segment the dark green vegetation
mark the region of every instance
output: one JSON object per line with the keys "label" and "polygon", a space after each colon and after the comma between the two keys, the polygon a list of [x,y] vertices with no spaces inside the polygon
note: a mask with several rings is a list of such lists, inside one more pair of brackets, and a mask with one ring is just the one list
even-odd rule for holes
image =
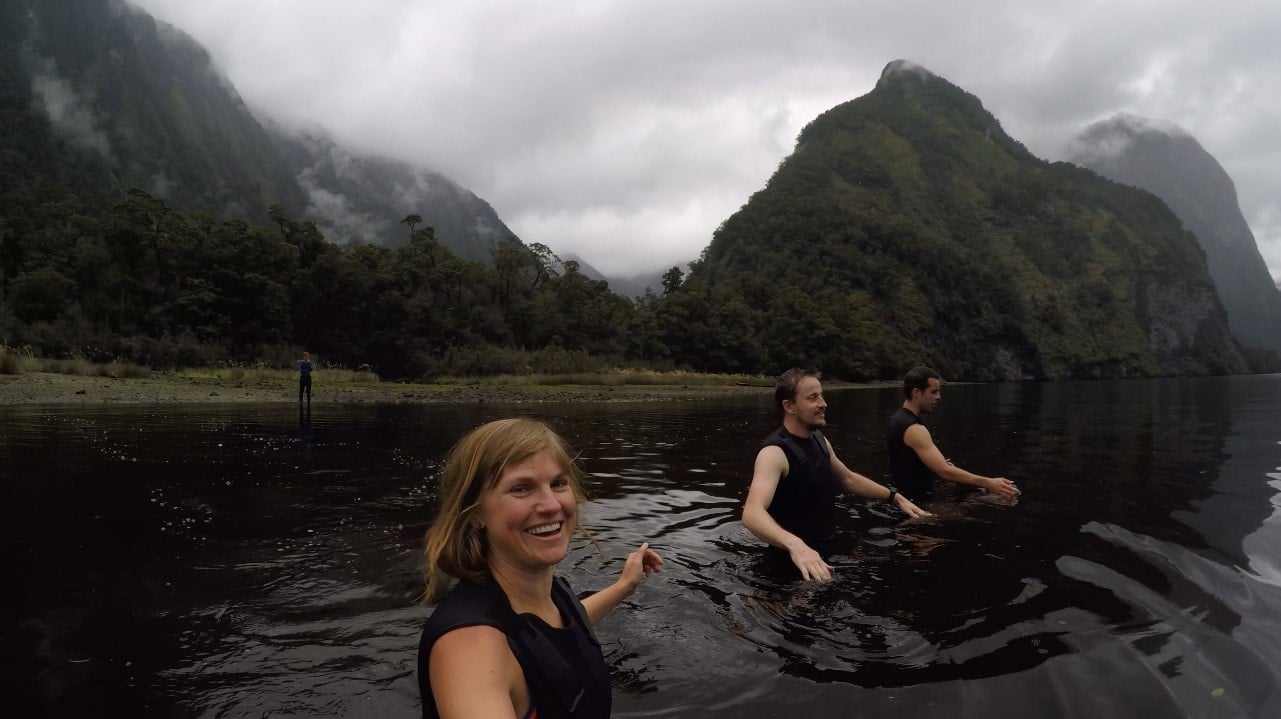
{"label": "dark green vegetation", "polygon": [[888,66],[874,92],[824,113],[802,131],[797,148],[761,191],[721,226],[683,289],[682,297],[706,295],[717,312],[690,314],[739,344],[718,346],[765,367],[802,359],[848,378],[892,376],[913,360],[935,365],[948,376],[975,379],[1098,377],[1241,372],[1247,368],[1231,334],[1196,240],[1156,196],[1110,182],[1074,165],[1041,161],[1008,136],[976,98],[925,71],[900,61]]}
{"label": "dark green vegetation", "polygon": [[[1234,336],[1248,347],[1252,365],[1267,360],[1267,353],[1281,352],[1281,292],[1276,287],[1240,209],[1234,185],[1222,166],[1191,136],[1176,128],[1162,126],[1138,117],[1122,115],[1089,127],[1075,140],[1072,160],[1115,181],[1146,189],[1161,198],[1196,236],[1206,256],[1209,271],[1227,312]],[[1270,357],[1271,370],[1281,370],[1281,358]]]}
{"label": "dark green vegetation", "polygon": [[6,214],[72,193],[81,205],[98,211],[118,202],[126,188],[138,187],[167,198],[175,206],[227,217],[265,216],[265,209],[276,201],[300,207],[306,199],[290,172],[274,159],[272,140],[214,69],[206,52],[183,34],[124,4],[78,0],[62,2],[0,1],[0,183],[0,209]]}
{"label": "dark green vegetation", "polygon": [[[797,148],[766,186],[720,227],[701,260],[663,275],[661,293],[626,300],[541,245],[526,246],[511,235],[484,202],[441,177],[393,163],[352,157],[323,138],[291,139],[259,125],[191,39],[122,4],[105,0],[0,0],[0,334],[0,342],[43,355],[166,367],[256,362],[285,367],[304,346],[329,365],[367,366],[386,378],[589,372],[620,365],[756,375],[810,363],[843,380],[894,377],[915,363],[931,363],[953,379],[1053,378],[1244,372],[1245,368],[1195,240],[1159,200],[1071,165],[1044,163],[1008,137],[974,97],[923,71],[892,63],[874,92],[825,113],[803,131]],[[417,205],[427,197],[454,197],[446,204]]]}
{"label": "dark green vegetation", "polygon": [[111,208],[130,188],[140,188],[180,210],[267,224],[267,208],[278,203],[312,219],[331,240],[400,246],[410,235],[398,220],[413,212],[435,229],[439,240],[463,258],[485,260],[499,239],[511,233],[487,203],[440,175],[399,162],[355,155],[315,132],[295,135],[257,120],[201,46],[184,33],[119,0],[0,0],[0,214],[71,194],[86,212],[99,213]]}
{"label": "dark green vegetation", "polygon": [[328,243],[312,222],[295,222],[274,206],[275,228],[182,213],[138,190],[111,210],[97,217],[80,214],[74,198],[40,204],[2,219],[0,337],[9,345],[27,345],[44,356],[80,355],[96,362],[117,358],[157,367],[260,361],[287,366],[303,345],[330,363],[370,367],[384,377],[416,377],[440,374],[586,371],[633,354],[633,305],[539,246],[528,248],[512,238],[498,244],[489,264],[459,258],[437,241],[431,228],[415,227],[412,240],[400,248]]}

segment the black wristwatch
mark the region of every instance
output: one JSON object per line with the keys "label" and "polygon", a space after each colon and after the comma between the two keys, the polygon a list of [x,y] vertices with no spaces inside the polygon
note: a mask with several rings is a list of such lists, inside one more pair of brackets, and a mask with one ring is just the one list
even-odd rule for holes
{"label": "black wristwatch", "polygon": [[894,497],[898,494],[897,490],[893,488],[890,488],[890,493],[884,501],[888,503],[893,501]]}

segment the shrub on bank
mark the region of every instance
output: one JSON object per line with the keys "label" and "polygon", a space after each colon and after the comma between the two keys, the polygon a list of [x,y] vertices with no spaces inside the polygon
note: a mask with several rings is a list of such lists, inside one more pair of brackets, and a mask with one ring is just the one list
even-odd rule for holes
{"label": "shrub on bank", "polygon": [[0,346],[0,374],[17,375],[39,370],[37,361],[27,353],[1,345]]}
{"label": "shrub on bank", "polygon": [[97,376],[121,379],[150,378],[151,374],[150,368],[127,362],[112,362],[104,364],[100,364],[93,367],[93,373]]}
{"label": "shrub on bank", "polygon": [[83,357],[57,358],[36,358],[27,353],[0,345],[0,373],[13,375],[34,372],[42,372],[56,374],[118,378],[146,378],[151,376],[151,369],[131,362],[112,361],[108,362],[94,362]]}
{"label": "shrub on bank", "polygon": [[108,343],[113,359],[130,361],[160,369],[175,369],[181,367],[215,366],[229,362],[232,358],[227,349],[221,345],[202,343],[187,330],[177,335],[166,334],[158,337],[132,336],[112,338]]}

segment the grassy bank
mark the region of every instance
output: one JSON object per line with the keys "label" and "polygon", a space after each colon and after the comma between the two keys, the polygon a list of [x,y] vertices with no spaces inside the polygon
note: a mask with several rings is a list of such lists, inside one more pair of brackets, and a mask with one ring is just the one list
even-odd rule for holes
{"label": "grassy bank", "polygon": [[54,359],[35,357],[29,354],[0,345],[0,375],[18,375],[30,373],[45,373],[94,377],[125,378],[143,378],[151,376],[151,369],[146,367],[126,362],[95,363],[82,358]]}
{"label": "grassy bank", "polygon": [[598,373],[577,373],[510,375],[500,375],[489,377],[441,377],[432,384],[451,386],[484,386],[507,387],[534,386],[608,386],[612,387],[631,386],[653,387],[658,386],[710,387],[723,386],[768,387],[774,386],[774,379],[760,376],[742,375],[710,374],[676,371],[664,372],[628,369],[613,369]]}
{"label": "grassy bank", "polygon": [[[237,367],[216,368],[191,368],[176,370],[173,374],[178,377],[198,381],[294,382],[298,381],[298,371],[293,368],[286,369],[255,367]],[[316,382],[324,381],[333,384],[349,384],[378,383],[381,379],[373,372],[321,367],[313,370],[313,377]]]}
{"label": "grassy bank", "polygon": [[[555,373],[468,377],[448,376],[415,385],[512,387],[535,386],[685,386],[689,387],[742,386],[761,387],[772,386],[773,379],[761,376],[699,373],[680,371],[656,371],[627,368],[615,368],[597,372]],[[147,367],[121,362],[95,363],[82,358],[62,359],[40,358],[0,345],[0,374],[15,375],[38,373],[117,378],[150,378],[154,371]],[[291,383],[298,381],[296,368],[276,368],[259,366],[244,366],[182,368],[166,374],[174,377],[200,382]],[[376,373],[321,365],[313,371],[313,379],[331,384],[374,384],[382,382]]]}
{"label": "grassy bank", "polygon": [[[313,372],[313,404],[404,403],[439,404],[498,403],[679,401],[739,395],[771,396],[775,379],[761,376],[662,372],[622,368],[596,373],[505,375],[486,377],[443,377],[428,383],[385,382],[372,372],[320,367]],[[81,360],[42,360],[0,348],[0,404],[79,404],[258,403],[297,403],[297,372],[294,368],[242,367],[196,368],[164,372],[122,363],[97,364]],[[829,389],[886,386],[882,383],[855,385],[838,382],[824,382]]]}
{"label": "grassy bank", "polygon": [[[312,404],[319,406],[330,404],[407,403],[423,404],[678,401],[747,394],[768,395],[773,382],[764,378],[738,378],[667,373],[609,373],[601,375],[540,375],[481,378],[447,378],[431,383],[406,383],[381,381],[370,373],[318,370],[314,374]],[[0,374],[0,405],[230,403],[298,403],[296,371],[246,368],[193,369],[167,373],[154,371],[141,378],[88,370],[74,374],[58,374],[34,369],[18,374]]]}

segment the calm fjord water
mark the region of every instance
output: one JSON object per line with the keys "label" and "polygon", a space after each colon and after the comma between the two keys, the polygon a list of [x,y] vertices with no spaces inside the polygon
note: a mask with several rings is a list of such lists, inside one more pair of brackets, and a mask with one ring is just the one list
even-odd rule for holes
{"label": "calm fjord water", "polygon": [[[1272,717],[1281,709],[1281,376],[949,387],[929,424],[940,446],[963,467],[1016,479],[1025,495],[1012,507],[970,492],[944,492],[931,519],[907,523],[880,503],[847,500],[850,545],[829,585],[803,585],[770,560],[737,520],[756,448],[778,419],[768,398],[626,405],[317,406],[309,418],[279,406],[188,406],[133,408],[0,408],[0,536],[6,576],[0,631],[6,713],[11,716],[416,716],[415,647],[426,609],[413,603],[420,588],[418,544],[434,507],[433,478],[443,453],[461,433],[483,421],[519,413],[549,421],[580,451],[593,499],[581,512],[607,556],[577,542],[561,569],[580,591],[605,585],[630,547],[649,539],[667,565],[598,628],[614,675],[616,716],[1111,717]],[[829,437],[845,463],[879,480],[887,473],[882,426],[898,402],[895,390],[829,392]]]}

